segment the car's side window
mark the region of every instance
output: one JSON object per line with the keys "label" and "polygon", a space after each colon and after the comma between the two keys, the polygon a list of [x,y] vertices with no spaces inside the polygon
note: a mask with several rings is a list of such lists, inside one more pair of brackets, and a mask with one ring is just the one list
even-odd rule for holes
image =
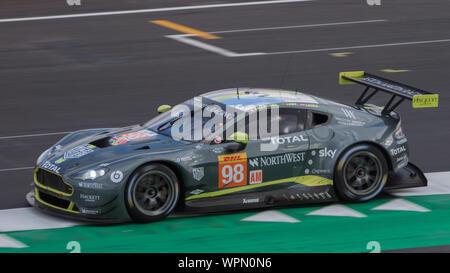
{"label": "car's side window", "polygon": [[306,114],[306,110],[302,109],[290,108],[280,108],[279,113],[279,135],[289,134],[305,130],[306,119],[307,115]]}
{"label": "car's side window", "polygon": [[[306,129],[307,117],[307,112],[305,109],[291,108],[279,108],[279,135],[291,134],[293,133],[302,131]],[[260,128],[262,119],[259,118],[260,113],[258,113],[258,122],[250,122],[248,114],[245,118],[245,133],[250,135],[250,131],[257,132],[257,139],[265,139],[268,137],[276,136],[275,132],[272,132],[271,124],[271,120],[275,118],[271,116],[271,111],[267,110],[267,129],[268,135],[260,136]],[[237,121],[234,125],[234,132],[238,131]],[[225,140],[229,139],[225,135]]]}
{"label": "car's side window", "polygon": [[[291,134],[293,133],[302,131],[306,129],[307,115],[307,111],[303,109],[293,108],[279,108],[279,120],[278,118],[279,125],[279,135]],[[275,132],[272,132],[271,123],[272,119],[276,119],[276,117],[271,117],[271,111],[267,111],[267,131],[269,134],[265,136],[261,136],[259,129],[261,120],[260,118],[258,124],[250,124],[250,127],[258,128],[258,138],[263,139],[269,137],[276,136]]]}
{"label": "car's side window", "polygon": [[311,127],[315,127],[315,126],[327,123],[329,119],[328,115],[322,113],[312,112],[312,114]]}

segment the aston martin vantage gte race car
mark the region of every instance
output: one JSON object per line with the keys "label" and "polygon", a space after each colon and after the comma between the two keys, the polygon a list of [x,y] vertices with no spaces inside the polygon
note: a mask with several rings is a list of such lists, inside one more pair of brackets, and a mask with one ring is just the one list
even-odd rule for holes
{"label": "aston martin vantage gte race car", "polygon": [[[34,206],[45,211],[86,220],[112,221],[133,220],[139,222],[161,221],[175,209],[219,211],[333,201],[362,202],[370,200],[386,189],[426,186],[427,181],[421,170],[409,162],[407,140],[402,130],[400,115],[393,110],[404,100],[411,100],[414,107],[437,107],[438,95],[360,71],[341,72],[339,78],[340,84],[361,84],[366,88],[353,106],[338,103],[311,95],[294,91],[252,88],[234,88],[209,92],[182,103],[192,112],[201,111],[211,104],[220,108],[216,115],[226,116],[231,108],[242,115],[231,116],[232,123],[220,124],[213,135],[204,135],[199,139],[173,138],[173,126],[182,119],[184,126],[191,122],[192,116],[173,115],[170,105],[160,106],[156,117],[145,123],[122,128],[91,129],[72,132],[43,153],[37,160],[33,181]],[[249,120],[250,112],[278,107],[278,134],[265,137],[248,138],[248,130],[256,123]],[[367,103],[377,93],[384,93],[392,96],[383,108]],[[236,124],[243,121],[245,129],[226,136],[224,128],[237,128]],[[263,143],[276,144],[276,149],[261,149]],[[194,107],[195,101],[201,99],[200,111]],[[207,125],[208,119],[200,118],[201,125]]]}

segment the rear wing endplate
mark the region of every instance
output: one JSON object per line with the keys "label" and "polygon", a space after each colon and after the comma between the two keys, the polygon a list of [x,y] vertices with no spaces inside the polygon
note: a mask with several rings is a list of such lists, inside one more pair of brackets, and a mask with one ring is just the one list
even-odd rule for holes
{"label": "rear wing endplate", "polygon": [[410,86],[361,71],[352,71],[350,72],[341,72],[339,75],[339,84],[360,84],[366,86],[365,89],[358,99],[355,104],[358,107],[363,107],[378,91],[382,91],[391,94],[391,98],[384,107],[382,113],[384,115],[388,115],[406,99],[412,101],[412,108],[438,107],[438,94],[435,94]]}

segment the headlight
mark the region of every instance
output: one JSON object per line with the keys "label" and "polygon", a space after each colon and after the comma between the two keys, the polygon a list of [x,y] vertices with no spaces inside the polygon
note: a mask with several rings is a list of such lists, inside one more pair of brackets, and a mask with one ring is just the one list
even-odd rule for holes
{"label": "headlight", "polygon": [[91,169],[82,171],[72,175],[72,178],[80,180],[94,180],[100,177],[105,175],[109,170],[106,168],[98,168],[96,169]]}

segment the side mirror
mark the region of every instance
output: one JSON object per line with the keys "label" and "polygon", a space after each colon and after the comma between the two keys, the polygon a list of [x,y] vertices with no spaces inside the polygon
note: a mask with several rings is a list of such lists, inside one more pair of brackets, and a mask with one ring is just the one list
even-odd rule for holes
{"label": "side mirror", "polygon": [[241,132],[235,132],[230,136],[231,140],[238,143],[247,144],[248,142],[248,134]]}
{"label": "side mirror", "polygon": [[171,106],[169,105],[161,105],[157,108],[157,112],[160,114],[165,112],[171,109]]}
{"label": "side mirror", "polygon": [[230,138],[233,142],[227,144],[225,148],[228,152],[236,152],[241,150],[245,148],[245,147],[248,142],[248,136],[246,133],[238,132],[234,132],[230,137]]}

